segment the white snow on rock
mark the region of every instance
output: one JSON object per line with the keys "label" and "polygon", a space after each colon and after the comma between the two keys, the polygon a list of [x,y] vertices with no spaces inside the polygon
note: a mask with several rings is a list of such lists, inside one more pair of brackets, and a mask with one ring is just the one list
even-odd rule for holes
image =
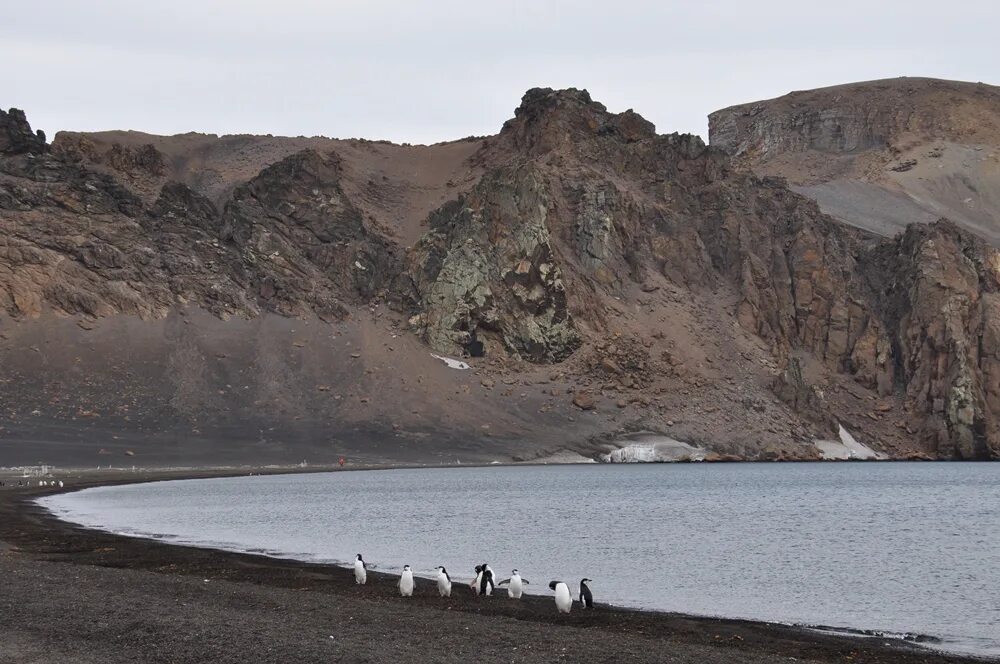
{"label": "white snow on rock", "polygon": [[634,437],[631,439],[616,441],[621,447],[601,456],[603,461],[609,463],[639,463],[693,461],[704,461],[707,450],[664,436],[647,434]]}
{"label": "white snow on rock", "polygon": [[877,460],[887,458],[885,454],[880,454],[856,440],[843,426],[838,424],[839,430],[839,441],[827,440],[817,440],[813,442],[820,451],[823,460]]}
{"label": "white snow on rock", "polygon": [[471,368],[470,365],[462,361],[437,355],[432,353],[431,356],[445,363],[449,368],[461,370],[467,370]]}
{"label": "white snow on rock", "polygon": [[577,452],[569,450],[561,450],[556,452],[524,462],[534,464],[581,464],[598,463],[595,459],[583,455]]}

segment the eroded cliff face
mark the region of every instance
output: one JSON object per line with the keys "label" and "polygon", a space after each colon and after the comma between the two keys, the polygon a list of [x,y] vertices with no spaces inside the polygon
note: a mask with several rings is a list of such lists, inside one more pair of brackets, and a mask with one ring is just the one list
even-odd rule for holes
{"label": "eroded cliff face", "polygon": [[913,225],[898,240],[875,247],[863,264],[873,287],[878,285],[876,307],[882,311],[892,336],[893,355],[905,396],[915,411],[925,414],[925,426],[942,456],[970,459],[998,456],[997,417],[999,405],[995,381],[998,373],[996,335],[998,253],[945,220],[927,227]]}
{"label": "eroded cliff face", "polygon": [[802,153],[812,151],[837,155],[900,146],[909,140],[936,138],[974,142],[994,139],[998,128],[995,124],[1000,89],[988,85],[919,78],[899,78],[796,92],[778,99],[737,105],[711,113],[709,117],[710,143],[732,155],[758,161],[778,158],[790,152]]}
{"label": "eroded cliff face", "polygon": [[710,144],[732,155],[736,164],[764,175],[785,177],[797,192],[817,201],[823,211],[843,222],[886,236],[894,236],[913,223],[930,223],[944,217],[995,246],[1000,244],[1000,120],[1000,88],[991,85],[921,78],[897,78],[794,92],[779,98],[734,106],[714,112],[709,117]]}
{"label": "eroded cliff face", "polygon": [[[760,177],[692,135],[661,135],[635,112],[611,113],[582,90],[530,90],[501,132],[468,150],[462,179],[451,165],[436,184],[424,173],[422,186],[454,193],[427,216],[417,232],[384,210],[399,210],[405,187],[383,175],[384,154],[374,149],[300,150],[277,159],[218,203],[193,186],[162,180],[168,162],[154,146],[94,147],[78,136],[55,150],[40,149],[19,118],[0,160],[0,304],[17,331],[50,315],[75,317],[84,335],[124,316],[153,321],[188,316],[163,339],[171,361],[151,364],[148,395],[131,406],[128,422],[178,420],[202,428],[250,422],[259,433],[290,425],[307,432],[362,423],[382,450],[403,446],[414,455],[436,437],[488,449],[513,449],[502,441],[533,439],[541,450],[562,444],[596,453],[598,443],[638,430],[659,431],[707,450],[714,458],[817,459],[816,439],[830,437],[844,424],[868,446],[894,457],[993,458],[1000,449],[996,252],[948,222],[913,227],[898,239],[884,239],[839,223],[776,177]],[[225,330],[187,312],[201,309],[224,321],[289,320],[282,343],[302,350],[295,321],[320,321],[309,343],[327,343],[338,352],[320,354],[308,368],[271,348],[232,337],[233,355],[257,359],[234,362],[217,342]],[[22,398],[4,394],[0,407],[19,423],[49,397],[52,383],[41,382]],[[472,382],[437,362],[429,352],[462,358],[473,366]],[[818,118],[803,135],[824,134],[810,148],[833,139],[836,120]],[[53,360],[40,370],[27,354],[17,380],[62,366]],[[860,134],[835,147],[882,139]]]}
{"label": "eroded cliff face", "polygon": [[410,256],[414,282],[420,295],[419,312],[411,321],[431,346],[443,352],[477,355],[508,353],[537,363],[564,360],[580,343],[567,307],[566,294],[550,241],[547,216],[552,204],[543,182],[529,165],[507,171],[499,170],[485,177],[474,191],[437,211],[430,219],[430,230],[419,242]]}

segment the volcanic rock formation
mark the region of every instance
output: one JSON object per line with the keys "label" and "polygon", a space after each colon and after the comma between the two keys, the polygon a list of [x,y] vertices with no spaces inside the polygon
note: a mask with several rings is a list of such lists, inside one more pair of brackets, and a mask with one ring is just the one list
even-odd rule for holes
{"label": "volcanic rock formation", "polygon": [[930,223],[944,216],[996,246],[1000,245],[1000,99],[1000,88],[984,84],[917,78],[898,78],[796,92],[776,99],[738,105],[712,113],[709,119],[710,144],[734,156],[739,163],[753,168],[759,174],[786,177],[795,190],[817,201],[824,212],[848,223],[891,237],[914,222]]}
{"label": "volcanic rock formation", "polygon": [[912,115],[870,113],[872,124],[852,126],[819,110],[768,123],[740,114],[713,115],[712,132],[726,150],[706,147],[695,135],[661,135],[634,111],[614,114],[581,90],[533,89],[497,135],[429,146],[317,138],[152,136],[131,132],[59,134],[49,147],[16,110],[0,117],[0,276],[0,463],[131,458],[152,464],[364,459],[437,461],[537,458],[563,448],[597,456],[639,431],[663,434],[709,452],[707,458],[819,459],[817,440],[834,437],[842,424],[867,446],[892,457],[992,458],[1000,454],[1000,359],[996,250],[950,221],[913,225],[890,240],[839,222],[777,178],[753,173],[775,155],[814,151],[852,154],[891,142]]}

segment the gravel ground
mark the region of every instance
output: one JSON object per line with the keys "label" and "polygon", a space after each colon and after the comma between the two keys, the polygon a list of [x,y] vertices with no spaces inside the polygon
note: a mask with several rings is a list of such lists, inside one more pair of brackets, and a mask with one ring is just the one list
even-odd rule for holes
{"label": "gravel ground", "polygon": [[[26,501],[41,490],[9,490],[0,490],[0,661],[23,662],[348,662],[649,662],[754,664],[768,662],[843,662],[937,664],[975,661],[898,643],[889,645],[878,639],[834,636],[791,627],[600,607],[560,617],[547,596],[514,601],[503,595],[480,599],[456,583],[451,599],[438,598],[430,582],[419,580],[415,597],[399,598],[393,576],[370,572],[368,586],[357,587],[349,570],[255,556],[176,546],[82,530],[60,522]],[[88,483],[75,480],[72,488]]]}

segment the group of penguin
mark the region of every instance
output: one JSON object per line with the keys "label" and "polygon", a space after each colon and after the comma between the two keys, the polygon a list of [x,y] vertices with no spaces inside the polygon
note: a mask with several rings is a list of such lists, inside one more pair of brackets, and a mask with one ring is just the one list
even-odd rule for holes
{"label": "group of penguin", "polygon": [[[520,599],[523,593],[524,587],[529,581],[521,577],[517,569],[512,570],[510,578],[495,583],[495,574],[488,564],[484,563],[475,567],[476,577],[468,586],[478,596],[490,596],[497,586],[507,585],[509,598]],[[559,613],[570,613],[573,601],[568,585],[562,581],[554,580],[549,582],[549,588],[555,592],[555,603]],[[405,565],[399,579],[398,586],[401,596],[408,597],[413,595],[415,584],[413,573],[409,565]],[[452,582],[445,566],[435,568],[438,572],[436,579],[438,591],[441,597],[451,597]],[[579,602],[583,608],[591,610],[594,606],[593,596],[589,586],[592,580],[588,578],[580,580]],[[360,585],[367,584],[367,564],[359,552],[354,563],[354,574],[356,583]]]}

